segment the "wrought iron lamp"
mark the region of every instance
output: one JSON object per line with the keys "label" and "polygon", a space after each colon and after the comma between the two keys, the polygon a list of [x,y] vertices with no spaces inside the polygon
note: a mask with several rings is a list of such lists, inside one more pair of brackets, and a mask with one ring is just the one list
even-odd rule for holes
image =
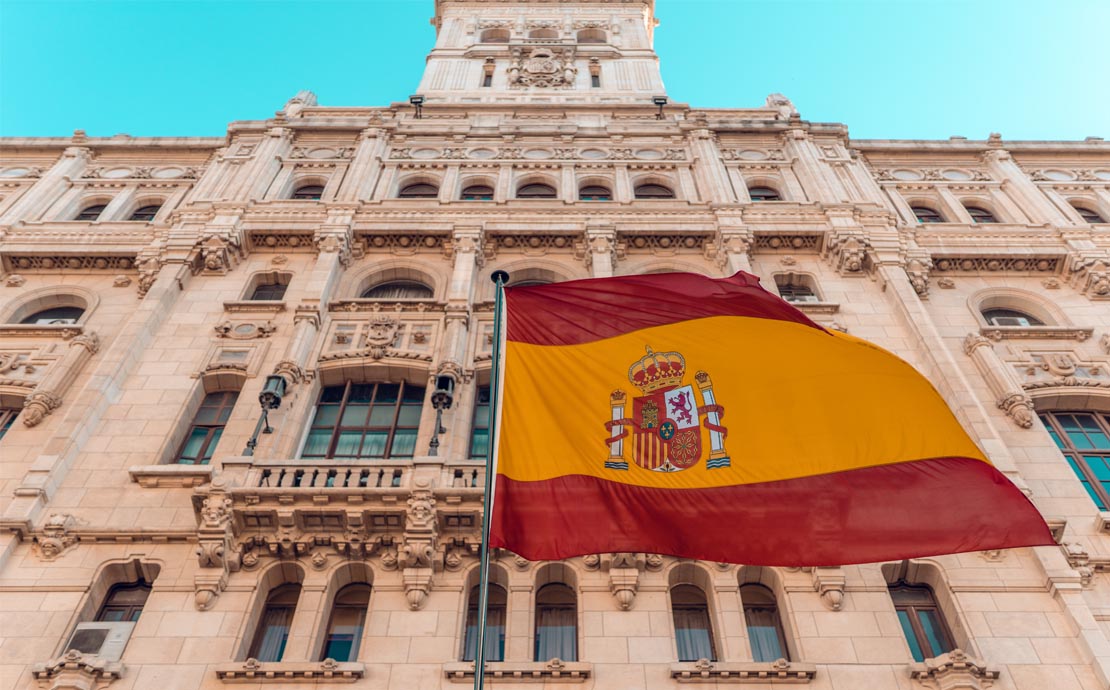
{"label": "wrought iron lamp", "polygon": [[257,445],[259,433],[264,433],[268,434],[274,432],[268,421],[268,411],[280,407],[285,392],[286,382],[283,376],[272,374],[267,377],[263,390],[259,395],[259,403],[262,411],[262,415],[243,453],[244,456],[253,456]]}
{"label": "wrought iron lamp", "polygon": [[424,96],[420,94],[415,94],[409,97],[410,104],[415,107],[415,119],[422,119],[422,108],[426,100]]}
{"label": "wrought iron lamp", "polygon": [[439,435],[447,431],[442,425],[442,414],[444,409],[450,409],[453,401],[453,394],[455,379],[449,375],[438,375],[436,379],[436,387],[431,397],[431,401],[436,413],[435,429],[429,448],[429,456],[438,456]]}
{"label": "wrought iron lamp", "polygon": [[662,120],[664,117],[664,107],[668,104],[669,100],[666,96],[656,96],[652,98],[652,103],[658,107],[657,119]]}

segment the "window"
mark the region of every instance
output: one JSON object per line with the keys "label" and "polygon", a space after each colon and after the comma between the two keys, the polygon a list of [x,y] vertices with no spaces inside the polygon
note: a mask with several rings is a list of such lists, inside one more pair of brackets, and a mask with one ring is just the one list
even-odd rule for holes
{"label": "window", "polygon": [[490,410],[490,386],[478,386],[473,411],[472,428],[469,457],[474,458],[486,458],[488,454]]}
{"label": "window", "polygon": [[486,72],[483,77],[481,86],[484,88],[488,88],[492,86],[493,78],[493,73]]}
{"label": "window", "polygon": [[1097,224],[1106,222],[1098,212],[1088,208],[1074,204],[1072,204],[1075,209],[1085,222],[1092,224]]}
{"label": "window", "polygon": [[775,597],[772,591],[763,585],[753,584],[746,584],[740,587],[740,594],[744,609],[744,615],[754,660],[758,662],[773,662],[780,658],[790,659]]}
{"label": "window", "polygon": [[320,200],[323,193],[324,187],[320,185],[308,185],[300,187],[295,190],[291,198],[297,200]]}
{"label": "window", "polygon": [[345,586],[336,595],[328,625],[327,632],[320,660],[333,659],[339,662],[356,661],[365,623],[371,588],[369,584],[357,583]]}
{"label": "window", "polygon": [[20,410],[9,408],[0,408],[0,439],[2,439],[9,429],[10,429],[19,413]]}
{"label": "window", "polygon": [[786,301],[792,303],[818,303],[820,300],[811,287],[796,279],[780,282],[778,277],[776,277],[776,283],[780,296]]}
{"label": "window", "polygon": [[463,189],[461,196],[461,200],[472,201],[492,201],[494,193],[493,188],[485,185],[472,185]]}
{"label": "window", "polygon": [[704,593],[699,587],[692,585],[679,585],[671,589],[671,600],[679,662],[697,661],[701,659],[716,660],[716,653],[706,597]]}
{"label": "window", "polygon": [[1041,326],[1045,325],[1042,321],[1024,312],[1011,309],[987,309],[982,312],[982,315],[989,325],[994,326],[1022,327]]}
{"label": "window", "polygon": [[252,301],[277,301],[283,299],[287,289],[287,285],[279,282],[265,282],[257,285],[253,291],[249,299]]}
{"label": "window", "polygon": [[[489,586],[484,656],[486,661],[502,661],[504,657],[507,598],[506,590],[499,585],[490,582]],[[480,587],[475,585],[471,590],[468,606],[462,661],[474,661],[476,654],[479,617]]]}
{"label": "window", "polygon": [[289,635],[291,624],[301,590],[300,584],[287,584],[274,588],[268,595],[265,607],[260,618],[248,656],[261,662],[276,662],[281,661]]}
{"label": "window", "polygon": [[888,586],[894,605],[906,639],[915,661],[920,662],[927,658],[933,658],[953,650],[954,646],[940,610],[931,589],[925,585],[911,585],[903,581]]}
{"label": "window", "polygon": [[350,382],[344,385],[326,387],[322,390],[302,456],[308,458],[362,459],[369,458],[408,458],[413,456],[424,399],[425,388],[409,384],[375,383],[359,384]]}
{"label": "window", "polygon": [[603,44],[607,42],[607,35],[605,30],[594,28],[580,30],[577,34],[577,42],[581,44]]}
{"label": "window", "polygon": [[134,622],[138,621],[151,590],[151,585],[143,580],[135,582],[115,585],[111,588],[96,618],[96,622]]}
{"label": "window", "polygon": [[438,197],[439,188],[434,185],[426,183],[418,183],[406,186],[400,190],[398,197],[405,199],[434,199]]}
{"label": "window", "polygon": [[1040,414],[1040,418],[1072,469],[1100,510],[1106,510],[1110,503],[1110,416],[1091,412],[1053,412]]}
{"label": "window", "polygon": [[39,311],[23,319],[20,323],[31,325],[59,325],[76,324],[84,313],[84,309],[79,307],[68,306],[66,307],[57,307]]}
{"label": "window", "polygon": [[151,222],[154,219],[161,207],[160,205],[148,205],[137,209],[132,213],[129,219],[131,221]]}
{"label": "window", "polygon": [[192,426],[177,456],[176,464],[191,465],[204,465],[208,464],[218,443],[238,396],[238,391],[211,393],[206,395],[194,418]]}
{"label": "window", "polygon": [[556,658],[566,661],[577,661],[577,631],[576,596],[571,588],[563,584],[548,584],[539,589],[536,595],[536,620],[534,661],[547,661]]}
{"label": "window", "polygon": [[601,186],[585,186],[580,191],[580,200],[585,201],[612,201],[612,193],[608,188]]}
{"label": "window", "polygon": [[554,199],[557,195],[555,188],[546,184],[535,183],[522,186],[518,191],[517,197],[521,199]]}
{"label": "window", "polygon": [[921,206],[915,206],[911,209],[914,214],[918,223],[926,224],[933,223],[944,223],[944,219],[939,212],[929,207]]}
{"label": "window", "polygon": [[599,74],[591,74],[591,88],[601,88],[601,79]]}
{"label": "window", "polygon": [[481,35],[481,43],[507,43],[510,39],[510,32],[506,29],[486,29]]}
{"label": "window", "polygon": [[77,214],[75,220],[80,221],[96,221],[106,208],[107,204],[98,204],[86,207]]}
{"label": "window", "polygon": [[367,299],[375,299],[396,301],[401,300],[412,300],[431,299],[434,295],[432,288],[422,283],[415,281],[391,281],[379,284],[365,291],[360,297]]}
{"label": "window", "polygon": [[674,191],[662,185],[656,184],[645,184],[635,187],[634,194],[636,199],[675,199]]}
{"label": "window", "polygon": [[983,208],[974,206],[965,206],[966,209],[972,219],[973,223],[982,224],[996,223],[998,222],[992,212]]}
{"label": "window", "polygon": [[781,196],[775,189],[764,186],[749,187],[749,196],[753,202],[780,201],[782,200]]}

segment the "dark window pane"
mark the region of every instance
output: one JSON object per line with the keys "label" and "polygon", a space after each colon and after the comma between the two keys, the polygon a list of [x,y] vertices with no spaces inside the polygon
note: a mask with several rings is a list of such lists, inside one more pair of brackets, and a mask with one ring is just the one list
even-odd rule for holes
{"label": "dark window pane", "polygon": [[261,284],[256,287],[251,295],[250,300],[258,301],[263,300],[282,300],[287,290],[287,285],[279,283],[271,283],[269,284]]}
{"label": "dark window pane", "polygon": [[320,405],[317,410],[312,426],[334,426],[341,406],[332,404],[333,405]]}
{"label": "dark window pane", "polygon": [[749,188],[749,195],[753,202],[780,201],[782,196],[775,190],[769,187],[761,186]]}
{"label": "dark window pane", "polygon": [[219,427],[212,430],[212,433],[207,446],[204,452],[201,464],[208,464],[222,435],[223,427]]}
{"label": "dark window pane", "polygon": [[208,437],[208,429],[201,427],[193,427],[188,436],[179,455],[179,463],[184,464],[192,464],[199,456],[204,444]]}
{"label": "dark window pane", "polygon": [[671,199],[675,198],[674,192],[670,189],[664,186],[656,184],[646,184],[635,187],[634,193],[635,199]]}
{"label": "dark window pane", "polygon": [[[364,427],[370,410],[370,405],[366,404],[354,404],[348,403],[344,410],[341,422],[341,426],[348,427]],[[375,408],[375,412],[380,408]]]}
{"label": "dark window pane", "polygon": [[370,432],[365,435],[363,442],[361,457],[368,458],[378,458],[385,457],[386,444],[388,437],[388,433],[384,432]]}
{"label": "dark window pane", "polygon": [[152,221],[160,209],[160,205],[149,205],[136,209],[129,218],[130,221],[137,221],[148,222]]}
{"label": "dark window pane", "polygon": [[106,204],[99,204],[86,207],[79,212],[75,219],[79,221],[96,221],[106,208]]}
{"label": "dark window pane", "polygon": [[360,297],[368,299],[396,300],[423,299],[432,299],[434,295],[432,288],[414,281],[393,281],[375,286],[364,292]]}
{"label": "dark window pane", "polygon": [[323,190],[323,186],[317,185],[306,185],[296,189],[292,196],[293,199],[302,200],[319,200],[322,196]]}
{"label": "dark window pane", "polygon": [[397,423],[397,427],[415,427],[419,425],[420,418],[422,410],[422,406],[418,405],[407,404],[401,405],[398,412]]}
{"label": "dark window pane", "polygon": [[919,621],[931,649],[931,656],[935,657],[951,651],[951,648],[947,641],[947,637],[944,631],[943,626],[940,620],[938,611],[934,609],[918,610]]}
{"label": "dark window pane", "polygon": [[321,393],[320,403],[337,403],[342,402],[345,390],[345,386],[330,386],[324,388]]}
{"label": "dark window pane", "polygon": [[398,430],[394,436],[391,452],[391,457],[412,457],[414,453],[417,434],[416,430]]}
{"label": "dark window pane", "polygon": [[430,184],[415,184],[404,187],[399,193],[399,198],[412,198],[433,199],[437,197],[439,192],[438,187]]}
{"label": "dark window pane", "polygon": [[362,436],[361,432],[356,431],[352,432],[339,432],[334,453],[334,457],[358,457]]}
{"label": "dark window pane", "polygon": [[909,614],[906,610],[898,610],[897,613],[906,640],[910,648],[913,657],[915,661],[920,662],[924,661],[925,656],[918,641],[910,619]]}
{"label": "dark window pane", "polygon": [[488,454],[488,444],[489,434],[488,429],[475,429],[472,434],[470,452],[470,457],[486,457]]}
{"label": "dark window pane", "polygon": [[45,325],[57,325],[76,324],[84,313],[84,309],[79,307],[57,307],[39,311],[23,319],[20,323],[24,324]]}
{"label": "dark window pane", "polygon": [[327,456],[328,448],[332,434],[331,430],[314,430],[309,433],[302,456],[307,458]]}

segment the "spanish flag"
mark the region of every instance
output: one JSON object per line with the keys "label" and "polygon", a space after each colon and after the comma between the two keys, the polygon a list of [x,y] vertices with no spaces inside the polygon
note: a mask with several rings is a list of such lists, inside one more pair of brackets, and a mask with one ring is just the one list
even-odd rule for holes
{"label": "spanish flag", "polygon": [[902,359],[863,340],[825,329],[742,273],[723,279],[677,273],[586,280],[505,289],[506,331],[490,542],[534,561],[610,552],[643,552],[734,563],[789,566],[825,566],[1054,543],[1046,523],[1027,497],[998,471],[965,432],[931,384]]}

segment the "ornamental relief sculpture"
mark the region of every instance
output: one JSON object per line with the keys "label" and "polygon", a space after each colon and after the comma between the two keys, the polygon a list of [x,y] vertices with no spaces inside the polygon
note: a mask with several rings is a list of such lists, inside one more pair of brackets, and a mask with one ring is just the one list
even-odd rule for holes
{"label": "ornamental relief sculpture", "polygon": [[521,50],[514,50],[513,59],[508,69],[509,83],[511,87],[518,88],[538,87],[545,88],[565,88],[573,86],[577,73],[577,68],[574,64],[574,53],[572,49],[535,48],[526,54]]}

